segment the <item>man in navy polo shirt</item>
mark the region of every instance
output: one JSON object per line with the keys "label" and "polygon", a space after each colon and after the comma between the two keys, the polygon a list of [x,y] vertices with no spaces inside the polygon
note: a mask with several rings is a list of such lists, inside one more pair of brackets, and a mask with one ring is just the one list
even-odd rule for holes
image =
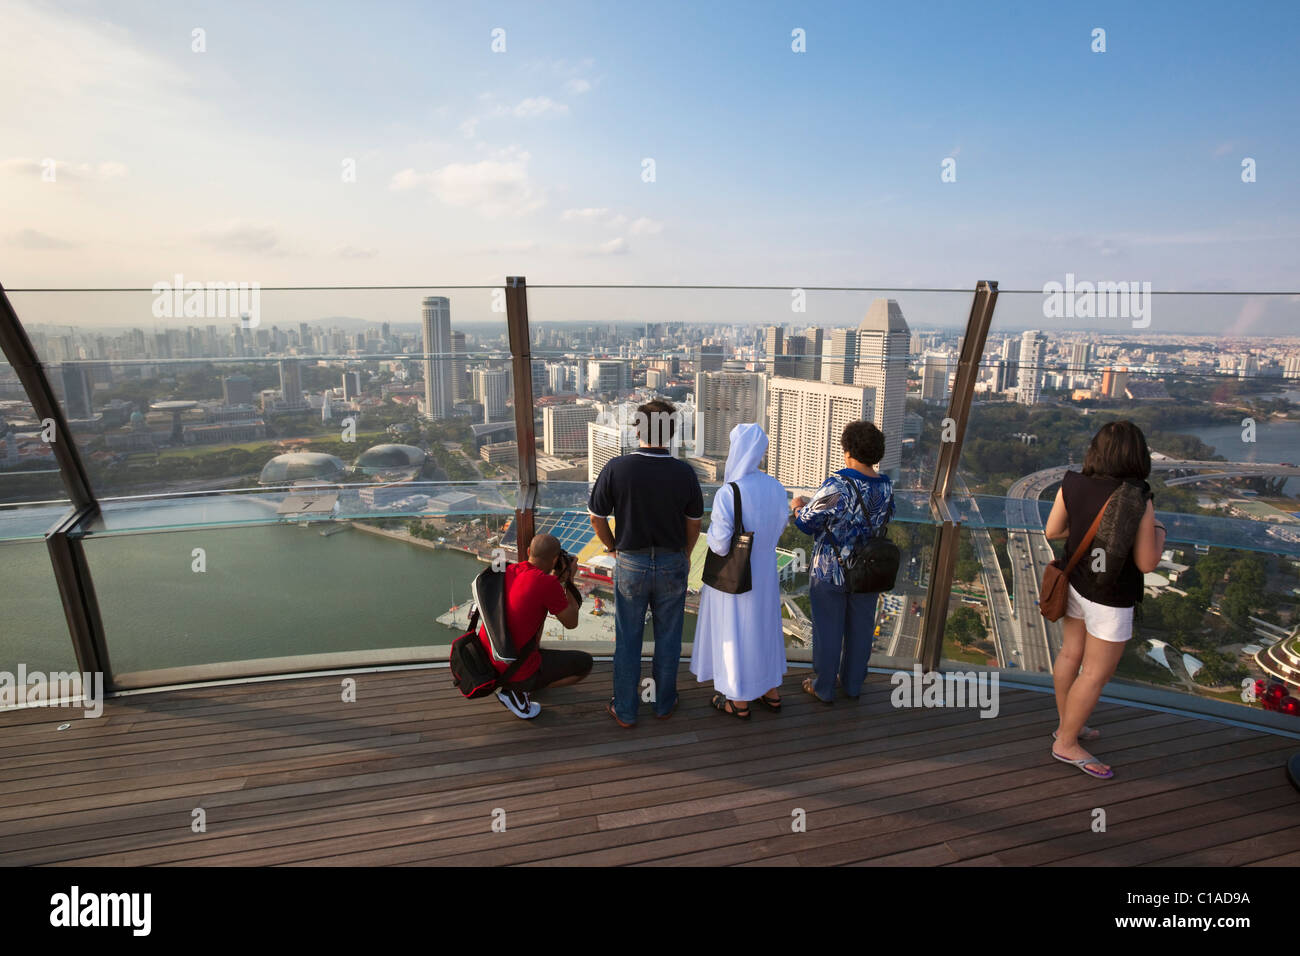
{"label": "man in navy polo shirt", "polygon": [[[656,717],[668,718],[677,704],[676,680],[680,661],[685,594],[691,554],[700,531],[703,509],[702,491],[692,468],[669,451],[679,415],[673,404],[659,398],[637,408],[638,451],[617,457],[604,466],[592,488],[588,505],[593,527],[603,546],[617,558],[614,577],[616,633],[613,682],[614,694],[606,710],[623,727],[633,726],[637,719],[641,648],[647,607],[652,608],[655,646],[652,666]],[[610,529],[609,516],[614,517],[616,533]]]}

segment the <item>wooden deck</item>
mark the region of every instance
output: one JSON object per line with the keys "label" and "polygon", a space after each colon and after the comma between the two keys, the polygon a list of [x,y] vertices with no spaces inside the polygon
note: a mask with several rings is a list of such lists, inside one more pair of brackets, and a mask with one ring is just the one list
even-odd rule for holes
{"label": "wooden deck", "polygon": [[[636,729],[621,729],[603,713],[610,691],[610,664],[599,664],[586,683],[540,694],[545,710],[534,723],[519,722],[494,699],[463,702],[442,669],[360,674],[355,704],[341,702],[341,678],[314,678],[167,692],[111,699],[100,719],[80,719],[80,711],[37,709],[0,713],[0,864],[159,865],[697,864],[858,865],[1295,865],[1300,863],[1300,798],[1282,768],[1300,741],[1127,706],[1102,704],[1091,722],[1105,735],[1092,749],[1116,768],[1116,779],[1099,782],[1049,758],[1055,702],[1044,693],[1003,689],[999,717],[981,720],[975,710],[891,708],[887,678],[875,675],[860,701],[821,706],[797,690],[802,668],[786,676],[784,713],[757,711],[747,724],[709,709],[709,691],[683,669],[680,709],[666,722],[645,711]],[[1106,833],[1092,832],[1093,809],[1106,810]],[[206,812],[206,833],[191,830],[196,807]],[[792,831],[796,808],[806,813],[806,832]],[[494,811],[505,811],[506,832],[493,832]]]}

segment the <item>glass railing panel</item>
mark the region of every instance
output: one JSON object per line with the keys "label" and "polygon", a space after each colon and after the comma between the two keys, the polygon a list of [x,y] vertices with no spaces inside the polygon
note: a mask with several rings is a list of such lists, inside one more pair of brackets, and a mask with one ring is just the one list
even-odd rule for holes
{"label": "glass railing panel", "polygon": [[303,669],[303,662],[319,662],[322,666],[445,659],[447,646],[461,631],[438,620],[469,597],[469,583],[483,564],[475,555],[404,536],[380,533],[359,522],[328,526],[277,523],[88,537],[84,543],[106,632],[111,638],[111,656],[115,678],[128,680],[131,674],[191,669],[239,662],[246,672],[265,661],[267,671]]}
{"label": "glass railing panel", "polygon": [[[45,532],[68,514],[68,507],[64,505],[0,509],[0,670],[17,678],[20,666],[30,674],[76,670],[76,661],[44,536]],[[16,702],[0,696],[0,705]]]}

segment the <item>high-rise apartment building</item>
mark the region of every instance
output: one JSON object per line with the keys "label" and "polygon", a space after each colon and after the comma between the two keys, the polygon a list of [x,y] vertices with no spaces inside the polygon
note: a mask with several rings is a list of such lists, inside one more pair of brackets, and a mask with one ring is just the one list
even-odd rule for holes
{"label": "high-rise apartment building", "polygon": [[451,418],[453,406],[453,368],[449,299],[445,297],[427,297],[423,299],[422,316],[425,385],[424,408],[426,417],[435,420]]}
{"label": "high-rise apartment building", "polygon": [[[817,488],[830,473],[843,467],[840,439],[843,429],[849,422],[866,418],[869,389],[862,386],[824,383],[788,378],[774,378],[767,382],[767,429],[769,440],[766,471],[789,488]],[[894,435],[886,434],[886,450],[897,449],[902,440],[901,421]]]}
{"label": "high-rise apartment building", "polygon": [[774,376],[780,374],[785,374],[784,364],[779,372],[777,359],[784,354],[784,329],[780,326],[772,326],[764,329],[764,353],[766,362],[765,366],[768,376]]}
{"label": "high-rise apartment building", "polygon": [[1021,337],[1019,361],[1019,382],[1017,388],[1017,403],[1033,406],[1038,403],[1041,391],[1046,352],[1047,336],[1037,330],[1027,330]]}
{"label": "high-rise apartment building", "polygon": [[725,459],[729,451],[729,435],[735,425],[745,423],[763,423],[767,412],[767,376],[760,372],[698,372],[695,379],[695,455]]}
{"label": "high-rise apartment building", "polygon": [[588,438],[587,424],[595,422],[598,412],[594,405],[576,403],[546,406],[543,410],[543,431],[544,453],[559,458],[569,458],[587,455]]}
{"label": "high-rise apartment building", "polygon": [[854,385],[869,388],[869,406],[864,412],[864,416],[875,423],[885,436],[885,455],[877,468],[897,480],[901,467],[901,449],[909,360],[910,332],[896,299],[875,299],[858,328],[857,347],[857,362],[854,374]]}

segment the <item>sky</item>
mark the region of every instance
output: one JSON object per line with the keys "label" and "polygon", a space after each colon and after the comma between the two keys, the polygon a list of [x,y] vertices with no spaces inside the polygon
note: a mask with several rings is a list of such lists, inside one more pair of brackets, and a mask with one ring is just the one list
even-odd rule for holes
{"label": "sky", "polygon": [[[405,3],[0,3],[0,280],[7,288],[146,287],[173,278],[285,285],[483,285],[524,274],[530,284],[691,284],[972,288],[979,278],[1030,291],[1070,275],[1094,281],[1150,282],[1154,288],[1240,294],[1158,301],[1149,332],[1287,333],[1300,331],[1300,296],[1250,297],[1260,290],[1300,292],[1300,65],[1300,3],[1249,3]],[[809,313],[790,315],[790,295],[533,291],[529,297],[532,319],[693,319],[836,324],[864,313],[873,293],[814,295]],[[26,321],[143,325],[150,296],[14,294]],[[342,313],[389,321],[418,319],[418,295],[282,295],[282,322]],[[970,295],[909,295],[908,320],[920,325],[964,322]],[[1039,295],[1003,296],[997,320],[1011,326],[1045,325]],[[455,294],[453,318],[491,319],[489,292]],[[1255,182],[1242,182],[1244,160],[1254,160]]]}

